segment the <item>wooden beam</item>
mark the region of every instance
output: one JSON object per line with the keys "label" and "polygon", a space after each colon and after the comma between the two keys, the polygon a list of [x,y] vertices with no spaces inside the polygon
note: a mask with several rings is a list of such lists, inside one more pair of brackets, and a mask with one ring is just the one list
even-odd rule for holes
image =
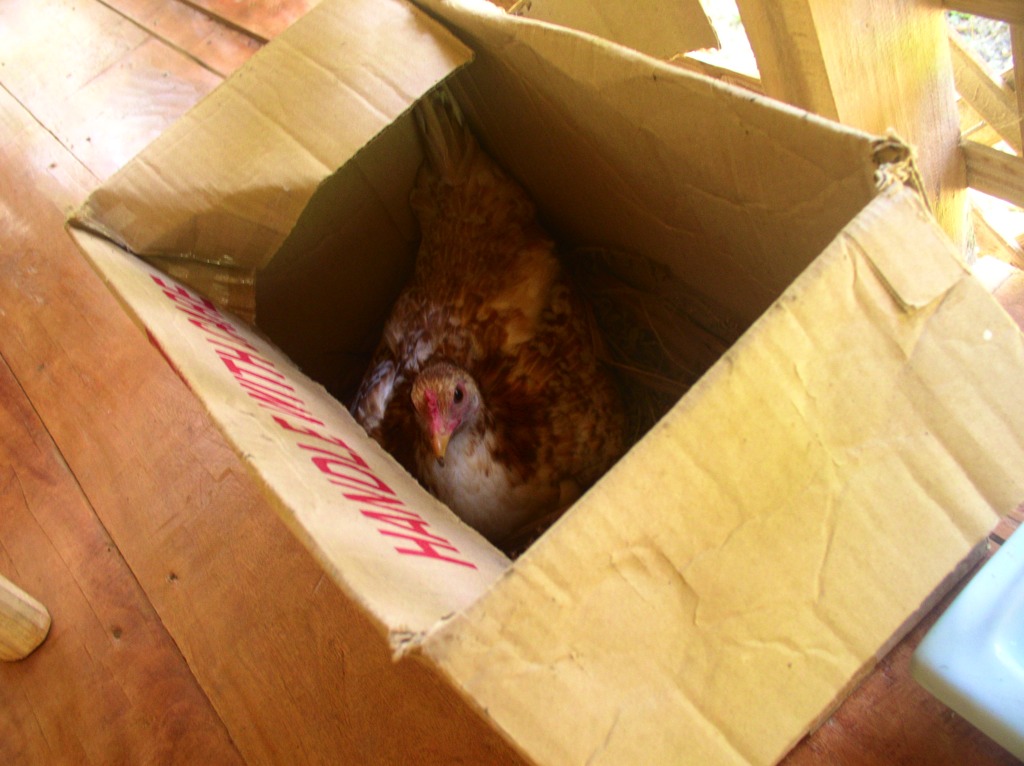
{"label": "wooden beam", "polygon": [[964,141],[963,150],[966,162],[968,183],[971,187],[1024,208],[1024,159],[973,141]]}
{"label": "wooden beam", "polygon": [[992,146],[1001,141],[1001,136],[993,130],[979,113],[962,97],[958,102],[962,138],[973,140],[986,145]]}
{"label": "wooden beam", "polygon": [[767,0],[738,0],[737,4],[768,95],[872,133],[884,134],[891,129],[914,147],[931,205],[940,224],[959,246],[966,248],[969,216],[964,165],[958,149],[960,133],[945,20],[940,0],[789,0],[784,4]]}
{"label": "wooden beam", "polygon": [[[991,291],[993,296],[997,301],[1022,329],[1024,329],[1024,273],[1016,269],[1009,272],[1005,279]],[[1014,516],[1005,520],[994,530],[993,535],[1000,534],[1007,538],[1020,527],[1020,508]]]}
{"label": "wooden beam", "polygon": [[984,211],[976,205],[972,205],[972,217],[977,244],[977,252],[984,257],[986,255],[993,256],[1006,263],[1011,264],[1019,269],[1024,268],[1024,249],[1014,240],[1007,239],[992,223]]}
{"label": "wooden beam", "polygon": [[178,1],[168,2],[161,0],[99,0],[105,5],[113,9],[171,47],[183,53],[211,71],[225,77],[236,69],[262,47],[263,42],[246,33],[226,26],[204,12]]}
{"label": "wooden beam", "polygon": [[982,62],[962,44],[957,34],[950,32],[949,39],[956,88],[961,97],[971,105],[1000,137],[1017,152],[1022,151],[1020,119],[1017,104],[1018,96],[1001,80],[994,79]]}
{"label": "wooden beam", "polygon": [[[960,118],[962,138],[973,140],[991,147],[1004,140],[985,120],[971,104],[961,96],[957,102]],[[1004,71],[997,81],[1001,87],[1014,94],[1013,98],[1018,100],[1022,98],[1016,94],[1014,68],[1010,67]],[[1020,61],[1024,66],[1024,58]]]}
{"label": "wooden beam", "polygon": [[242,31],[263,41],[268,41],[280,33],[317,4],[321,0],[254,0],[243,2],[236,0],[180,0],[184,3],[237,30]]}
{"label": "wooden beam", "polygon": [[947,10],[958,11],[1005,21],[1012,24],[1024,24],[1024,4],[1017,0],[944,0],[943,4]]}
{"label": "wooden beam", "polygon": [[1011,50],[1013,63],[1012,76],[1013,88],[1015,92],[1017,105],[1017,116],[1021,142],[1024,146],[1024,23],[1011,25]]}
{"label": "wooden beam", "polygon": [[[27,110],[100,178],[111,175],[190,107],[222,81],[221,77],[156,39],[130,19],[98,2],[75,2],[71,0],[41,0],[31,13],[12,14],[12,19],[4,18],[3,61],[0,84]],[[145,100],[138,96],[147,92],[160,95]]]}
{"label": "wooden beam", "polygon": [[784,3],[775,3],[762,0],[737,0],[737,6],[755,57],[765,94],[832,119],[840,119],[829,77],[821,40],[817,32],[809,0],[796,0]]}

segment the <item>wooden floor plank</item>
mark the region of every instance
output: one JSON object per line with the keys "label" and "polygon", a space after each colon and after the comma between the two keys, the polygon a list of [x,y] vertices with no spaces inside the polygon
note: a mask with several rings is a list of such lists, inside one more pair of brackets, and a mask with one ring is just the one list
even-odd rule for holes
{"label": "wooden floor plank", "polygon": [[3,690],[0,719],[0,762],[7,764],[58,763],[100,764],[241,763],[225,729],[132,574],[92,510],[8,366],[0,358],[0,571],[18,581],[46,605],[53,619],[50,635],[40,648],[20,663],[0,663],[0,686]]}
{"label": "wooden floor plank", "polygon": [[138,24],[155,37],[193,58],[203,66],[222,76],[228,76],[263,46],[261,41],[239,30],[226,26],[207,13],[200,11],[185,3],[171,0],[101,0],[105,4]]}
{"label": "wooden floor plank", "polygon": [[47,121],[56,136],[100,178],[109,177],[222,81],[221,77],[200,66],[158,40],[151,38],[130,52],[67,99],[60,111]]}
{"label": "wooden floor plank", "polygon": [[0,73],[6,89],[31,111],[45,119],[59,110],[64,100],[149,38],[144,30],[94,0],[79,2],[72,0],[0,0]]}
{"label": "wooden floor plank", "polygon": [[[7,91],[0,87],[0,152],[12,158],[22,173],[31,177],[34,183],[41,185],[40,192],[58,208],[66,212],[76,207],[99,180],[83,164],[55,140]],[[21,190],[15,186],[16,179],[12,176],[0,179],[0,219],[5,226],[24,225],[17,211],[17,203]]]}
{"label": "wooden floor plank", "polygon": [[151,35],[126,18],[95,0],[74,3],[69,0],[42,0],[47,8],[32,12],[30,3],[0,2],[0,85],[100,178],[107,178],[224,79]]}
{"label": "wooden floor plank", "polygon": [[321,1],[319,0],[255,0],[241,3],[236,0],[184,0],[195,7],[239,29],[247,32],[264,41],[271,40]]}

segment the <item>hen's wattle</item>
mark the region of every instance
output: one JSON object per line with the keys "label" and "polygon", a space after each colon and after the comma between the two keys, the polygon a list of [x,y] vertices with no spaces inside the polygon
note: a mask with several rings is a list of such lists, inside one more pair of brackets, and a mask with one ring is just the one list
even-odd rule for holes
{"label": "hen's wattle", "polygon": [[410,199],[422,231],[414,274],[392,309],[376,352],[352,405],[352,412],[365,429],[453,511],[497,544],[535,520],[569,505],[617,459],[624,448],[624,417],[616,386],[599,358],[599,344],[590,312],[569,281],[554,253],[554,243],[537,223],[535,207],[525,191],[485,154],[448,99],[438,95],[423,101],[416,111],[426,156]]}

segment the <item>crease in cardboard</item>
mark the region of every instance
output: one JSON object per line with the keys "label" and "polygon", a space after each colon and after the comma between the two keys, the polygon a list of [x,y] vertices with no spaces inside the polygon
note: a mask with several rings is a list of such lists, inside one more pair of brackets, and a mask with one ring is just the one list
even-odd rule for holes
{"label": "crease in cardboard", "polygon": [[[759,586],[752,590],[739,582],[735,583],[737,594],[725,599],[716,586],[709,590],[714,574],[730,560],[746,559],[751,572],[771,572],[770,562],[757,560],[758,542],[775,528],[791,527],[792,520],[784,504],[775,511],[747,518],[731,530],[721,543],[696,555],[679,574],[696,599],[692,625],[709,639],[739,649],[767,651],[794,661],[818,660],[824,665],[843,666],[862,653],[862,648],[852,635],[840,628],[821,605],[827,602],[826,570],[832,565],[833,542],[836,531],[834,494],[843,492],[841,485],[835,484],[834,488],[824,493],[822,517],[804,526],[800,538],[792,542],[805,550],[802,566],[793,570],[790,581],[775,590]],[[783,615],[809,607],[834,640],[816,645],[786,637],[780,630],[787,622]],[[693,572],[695,581],[691,584],[687,578],[687,572]],[[815,476],[808,483],[818,483]]]}
{"label": "crease in cardboard", "polygon": [[[928,226],[910,226],[897,230],[886,227],[886,244],[881,247],[878,238],[878,228],[872,224],[885,211],[872,210],[855,226],[844,233],[868,260],[904,311],[920,310],[947,293],[955,283],[968,273],[966,266],[951,244],[939,232]],[[915,214],[922,222],[930,219],[926,200],[919,194],[908,198],[913,199],[916,206]],[[949,258],[939,259],[932,254],[945,251]]]}
{"label": "crease in cardboard", "polygon": [[[634,758],[626,757],[614,747],[621,738],[616,736],[621,728],[625,742],[635,741],[635,720],[628,725],[622,720],[628,716],[635,718],[638,710],[661,705],[667,694],[677,704],[689,708],[687,736],[692,736],[692,725],[700,726],[707,741],[714,741],[716,746],[705,751],[708,757],[694,761],[738,764],[758,763],[758,759],[742,755],[742,746],[726,734],[728,727],[708,714],[694,698],[680,693],[679,689],[667,686],[658,693],[644,693],[640,696],[626,692],[601,721],[594,723],[583,720],[574,721],[576,726],[587,728],[587,740],[596,743],[589,754],[580,756],[580,762],[611,765],[626,762],[637,762]],[[581,651],[567,643],[553,656],[539,657],[528,654],[530,646],[503,642],[491,660],[509,669],[503,686],[507,691],[520,684],[545,683],[543,678],[587,677],[590,673]],[[483,704],[472,680],[446,675],[447,679],[469,705],[490,721],[496,730],[532,763],[561,763],[576,762],[576,755],[549,742],[540,749],[525,749],[516,732],[506,728],[501,716],[496,716],[495,711]],[[410,656],[416,660],[434,666],[438,640],[449,645],[451,651],[458,652],[467,648],[462,642],[475,638],[463,632],[439,633],[433,628],[429,636],[436,644],[428,649],[422,644]],[[544,731],[552,720],[539,710],[520,710],[531,726]],[[641,740],[661,739],[666,732],[652,727]],[[510,569],[506,576],[517,578],[521,573]],[[734,757],[723,761],[722,752],[731,752]],[[649,721],[657,720],[656,711],[652,709]],[[625,692],[627,684],[620,691]]]}
{"label": "crease in cardboard", "polygon": [[[1024,436],[1018,433],[998,450],[987,449],[981,438],[991,439],[999,422],[1004,422],[1013,417],[998,398],[993,396],[988,382],[979,371],[964,361],[982,348],[989,348],[992,361],[1021,355],[1022,337],[1020,332],[998,308],[993,313],[983,289],[969,277],[964,277],[948,301],[961,304],[961,313],[969,313],[978,320],[975,339],[957,338],[939,313],[934,320],[939,326],[928,337],[942,339],[922,346],[914,363],[914,370],[933,371],[926,379],[926,392],[909,403],[917,411],[928,409],[938,413],[929,420],[930,434],[941,445],[946,471],[957,471],[965,481],[971,482],[975,492],[994,508],[1002,508],[1017,503],[1014,497],[994,495],[990,491],[998,484],[992,479],[1024,456]],[[965,391],[987,400],[992,411],[990,422],[967,421],[960,415]],[[926,466],[916,466],[922,476],[922,483],[929,487],[934,479]],[[957,528],[966,541],[974,538],[973,530]],[[946,498],[945,505],[958,500]],[[974,292],[974,302],[966,295]]]}
{"label": "crease in cardboard", "polygon": [[[714,636],[714,640],[740,648],[771,650],[777,654],[799,659],[815,657],[830,663],[840,662],[833,650],[802,644],[777,634],[770,633],[745,635],[726,630],[729,623],[763,615],[769,616],[777,613],[784,605],[769,603],[752,606],[747,602],[726,613],[705,614],[709,609],[716,610],[716,596],[705,596],[699,581],[693,584],[688,578],[688,572],[730,548],[738,535],[758,535],[757,525],[772,522],[771,516],[746,518],[730,531],[724,541],[712,548],[697,554],[686,566],[679,568],[661,546],[650,540],[633,543],[612,553],[609,559],[610,567],[630,586],[637,597],[655,608],[662,602],[652,600],[651,590],[672,590],[676,592],[675,600],[688,603],[687,612],[691,614],[690,625],[702,633]],[[808,595],[801,600],[817,608],[824,591],[822,574],[828,562],[834,530],[830,498],[826,498],[828,509],[819,525],[825,531],[817,566],[807,578],[809,582]],[[858,655],[856,643],[850,636],[844,636],[822,610],[818,615],[823,625],[829,628],[851,658]],[[801,542],[805,544],[815,534],[808,534]],[[665,673],[674,672],[666,666]]]}
{"label": "crease in cardboard", "polygon": [[[582,653],[569,644],[554,656],[546,657],[527,656],[521,653],[529,647],[517,645],[512,648],[505,644],[504,649],[514,649],[521,654],[506,663],[513,667],[518,667],[517,676],[529,677],[538,673],[564,675],[590,674],[583,659],[589,652]],[[709,716],[692,697],[680,696],[678,689],[664,689],[665,693],[679,698],[678,702],[691,708],[692,716],[689,722],[702,721],[707,738],[720,742],[715,754],[720,762],[722,750],[732,750],[736,755],[735,760],[727,762],[744,763],[758,762],[749,756],[740,755],[741,745],[723,734],[728,728],[724,723]],[[615,708],[607,724],[596,724],[596,732],[591,739],[599,743],[588,757],[592,763],[621,763],[621,755],[611,748],[612,740],[622,717],[626,712],[646,704],[641,698],[625,697],[623,703]],[[539,762],[564,761],[569,757],[564,753],[553,753],[548,757],[539,757]],[[470,690],[460,684],[461,688],[471,702],[476,702]],[[645,589],[637,583],[636,592],[642,596]],[[662,672],[677,673],[676,669],[664,668]],[[538,719],[537,725],[544,726],[544,720]],[[607,761],[601,759],[609,752]],[[658,732],[650,732],[654,736],[659,736]],[[528,673],[526,667],[533,667]]]}
{"label": "crease in cardboard", "polygon": [[614,734],[617,728],[622,715],[622,708],[620,707],[616,711],[609,725],[603,739],[597,747],[587,758],[585,762],[585,766],[594,766],[599,763],[602,756],[608,750]]}
{"label": "crease in cardboard", "polygon": [[667,589],[674,592],[673,600],[686,604],[686,612],[690,613],[690,623],[698,628],[702,627],[700,618],[701,594],[689,581],[685,570],[678,567],[655,541],[649,539],[632,543],[609,553],[608,562],[613,571],[630,587],[635,595],[650,606],[655,606],[657,602],[652,600],[652,583],[657,582],[659,589]]}
{"label": "crease in cardboard", "polygon": [[[918,358],[921,353],[920,342],[935,344],[935,338],[947,338],[942,329],[933,326],[933,319],[941,318],[944,302],[954,299],[955,285],[950,285],[945,291],[931,298],[931,302],[918,301],[918,305],[914,310],[904,301],[897,301],[903,311],[913,312],[903,323],[902,331],[891,336],[895,346],[901,350],[904,361],[904,377],[915,378],[915,385],[925,390],[935,386],[937,382],[917,373],[918,368],[928,370],[934,367],[934,361],[922,361]],[[924,438],[932,439],[948,459],[939,461],[933,456],[927,462],[908,460],[905,467],[922,493],[938,509],[957,505],[956,501],[942,495],[937,487],[934,476],[936,464],[947,464],[967,481],[973,481],[970,474],[962,467],[970,462],[965,454],[955,454],[949,451],[949,444],[972,443],[977,452],[982,452],[982,445],[974,441],[968,432],[951,437],[930,427]],[[936,423],[935,409],[944,413],[937,422],[957,423],[955,405],[947,407],[940,397],[931,398],[927,393],[907,398],[905,403],[923,424]],[[854,262],[854,274],[858,273],[856,266],[860,259],[867,263],[875,277],[895,299],[893,285],[877,266],[871,255],[857,244],[854,235],[852,247],[859,257]],[[957,530],[965,543],[972,543],[978,532],[957,525]],[[862,300],[858,299],[868,315],[875,310]],[[973,484],[978,496],[984,496],[980,485]],[[831,453],[831,447],[819,441],[820,446]],[[964,277],[963,272],[956,275],[958,281]],[[992,498],[985,499],[992,501],[994,507],[999,504]],[[948,364],[950,370],[958,365]],[[955,524],[957,518],[949,517]],[[928,404],[921,404],[927,398]]]}

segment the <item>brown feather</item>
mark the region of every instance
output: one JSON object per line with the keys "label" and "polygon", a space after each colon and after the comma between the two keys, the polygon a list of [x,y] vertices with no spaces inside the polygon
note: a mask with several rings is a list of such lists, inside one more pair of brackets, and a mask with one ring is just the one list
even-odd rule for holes
{"label": "brown feather", "polygon": [[[615,382],[601,362],[598,335],[591,312],[569,280],[555,254],[554,243],[538,224],[535,207],[526,192],[484,153],[449,101],[438,97],[426,99],[417,112],[426,155],[410,200],[422,228],[414,276],[394,305],[376,352],[351,408],[358,421],[431,491],[496,542],[526,524],[569,504],[613,463],[623,451],[624,415]],[[422,371],[444,362],[443,371],[430,385],[450,394],[463,370],[470,388],[479,392],[479,406],[466,408],[467,422],[456,427],[442,468],[430,448],[428,419],[413,404],[413,385]]]}

